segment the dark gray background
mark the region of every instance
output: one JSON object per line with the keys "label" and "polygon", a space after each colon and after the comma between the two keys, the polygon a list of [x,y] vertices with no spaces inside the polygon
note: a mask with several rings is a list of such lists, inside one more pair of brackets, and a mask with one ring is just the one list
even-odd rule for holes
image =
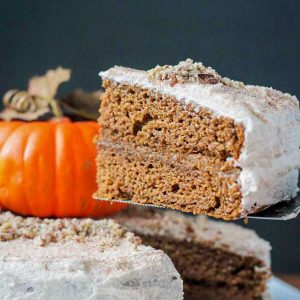
{"label": "dark gray background", "polygon": [[[90,90],[99,89],[100,81],[97,75],[99,71],[116,64],[144,69],[148,69],[158,64],[173,64],[188,57],[214,67],[223,75],[249,83],[270,86],[300,96],[299,72],[300,34],[300,1],[185,1],[25,1],[0,1],[0,94],[11,88],[26,88],[27,81],[32,75],[44,73],[48,69],[60,65],[73,69],[72,81],[62,87],[61,92],[80,87]],[[278,272],[300,272],[300,237],[299,233],[300,217],[299,219],[286,222],[249,220],[247,227],[256,229],[259,234],[270,241],[273,246],[273,269]]]}

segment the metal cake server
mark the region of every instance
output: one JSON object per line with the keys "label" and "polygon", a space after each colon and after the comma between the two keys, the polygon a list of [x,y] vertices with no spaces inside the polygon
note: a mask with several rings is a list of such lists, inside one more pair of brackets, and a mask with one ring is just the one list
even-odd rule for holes
{"label": "metal cake server", "polygon": [[[261,211],[247,216],[247,218],[259,219],[274,220],[279,220],[284,221],[292,219],[297,217],[300,212],[300,193],[298,193],[296,197],[288,201],[281,202],[271,206]],[[126,203],[129,204],[146,206],[160,208],[167,208],[165,207],[149,204],[142,204],[134,202],[131,200],[108,199],[94,196],[93,198],[97,200]]]}

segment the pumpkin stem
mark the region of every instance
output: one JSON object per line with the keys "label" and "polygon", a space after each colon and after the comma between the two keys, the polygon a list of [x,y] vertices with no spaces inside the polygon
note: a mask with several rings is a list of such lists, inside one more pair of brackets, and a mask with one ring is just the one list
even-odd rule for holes
{"label": "pumpkin stem", "polygon": [[55,117],[57,118],[61,118],[63,117],[63,113],[61,108],[57,100],[55,99],[49,99],[49,103],[52,111]]}

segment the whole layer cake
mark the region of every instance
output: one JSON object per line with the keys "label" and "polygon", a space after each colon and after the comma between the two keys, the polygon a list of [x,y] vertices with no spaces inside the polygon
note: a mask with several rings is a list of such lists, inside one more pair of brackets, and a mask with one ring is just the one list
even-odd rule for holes
{"label": "whole layer cake", "polygon": [[125,231],[123,227],[111,220],[94,221],[90,219],[53,219],[23,218],[7,213],[1,213],[0,218],[0,300],[22,299],[47,300],[72,300],[77,299],[92,300],[101,299],[106,300],[129,299],[137,300],[164,299],[168,300],[183,299],[182,281],[170,259],[164,252],[142,244],[140,239],[132,233]]}
{"label": "whole layer cake", "polygon": [[203,299],[208,300],[241,300],[268,299],[266,285],[271,273],[270,266],[270,247],[269,243],[258,237],[255,232],[234,224],[212,221],[203,216],[193,217],[174,212],[167,212],[146,208],[131,208],[115,218],[128,229],[142,237],[144,243],[167,253],[184,280],[184,300],[191,300]]}
{"label": "whole layer cake", "polygon": [[174,66],[158,66],[148,72],[116,66],[104,72],[100,72],[105,90],[102,103],[99,122],[101,130],[98,140],[97,176],[98,190],[94,197],[105,199],[131,200],[141,204],[150,204],[172,208],[196,214],[205,214],[224,219],[232,219],[242,217],[283,200],[287,200],[296,195],[300,160],[300,112],[297,97],[269,88],[247,85],[222,77],[215,71],[189,59]]}

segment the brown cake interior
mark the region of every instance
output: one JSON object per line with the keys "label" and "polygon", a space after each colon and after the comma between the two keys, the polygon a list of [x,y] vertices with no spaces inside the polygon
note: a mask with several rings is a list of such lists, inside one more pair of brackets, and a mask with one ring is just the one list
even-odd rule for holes
{"label": "brown cake interior", "polygon": [[225,250],[213,248],[209,243],[196,243],[185,241],[179,241],[163,236],[142,235],[138,233],[142,237],[143,243],[162,250],[168,254],[172,260],[176,268],[181,275],[184,281],[184,289],[185,299],[190,300],[198,299],[215,300],[250,300],[257,299],[266,289],[266,281],[269,277],[269,272],[257,272],[256,268],[260,268],[264,265],[260,260],[254,257],[243,257]]}
{"label": "brown cake interior", "polygon": [[197,110],[192,104],[185,105],[171,97],[163,96],[145,89],[124,84],[118,84],[112,81],[104,81],[103,85],[106,91],[102,101],[100,122],[101,134],[98,140],[98,190],[95,196],[111,199],[131,199],[136,202],[160,205],[198,214],[203,213],[216,217],[227,219],[232,219],[240,216],[241,193],[237,178],[241,170],[233,164],[232,158],[238,159],[244,139],[244,130],[242,125],[235,124],[233,120],[223,117],[215,117],[206,109]]}

